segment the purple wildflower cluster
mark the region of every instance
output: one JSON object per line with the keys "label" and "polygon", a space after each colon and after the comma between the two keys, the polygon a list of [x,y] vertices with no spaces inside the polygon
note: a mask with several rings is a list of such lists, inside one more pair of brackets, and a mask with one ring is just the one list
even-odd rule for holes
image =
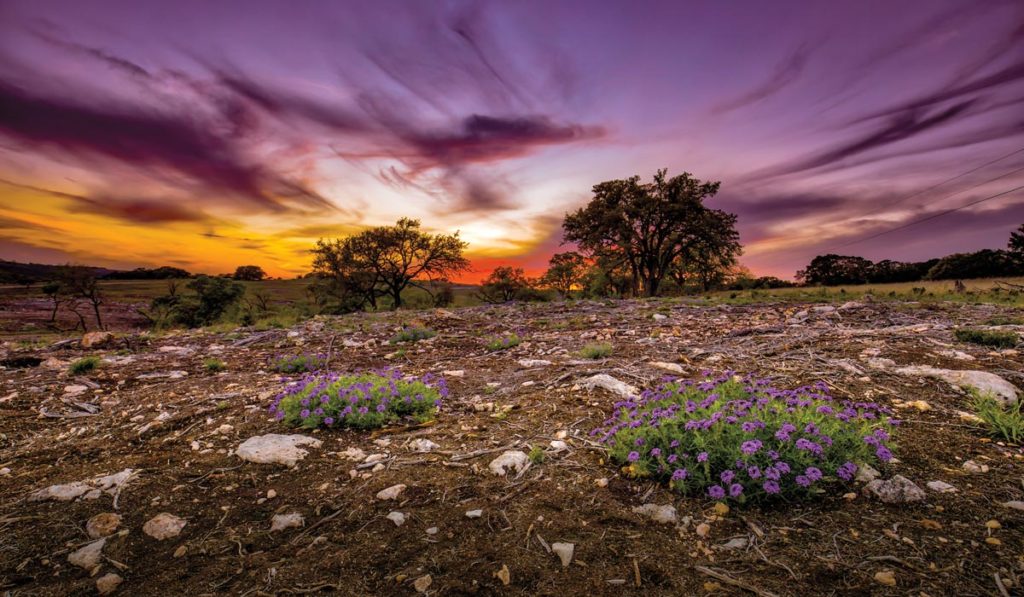
{"label": "purple wildflower cluster", "polygon": [[291,374],[318,371],[324,368],[326,361],[326,355],[320,354],[302,354],[298,355],[283,355],[274,360],[273,367],[277,372]]}
{"label": "purple wildflower cluster", "polygon": [[591,433],[609,448],[612,459],[626,465],[627,474],[666,480],[672,487],[687,493],[703,492],[713,499],[744,499],[782,494],[807,494],[828,480],[850,481],[857,472],[857,463],[885,462],[893,458],[888,443],[891,428],[897,424],[886,407],[870,402],[833,400],[823,382],[790,390],[773,388],[770,381],[728,371],[717,377],[706,371],[700,381],[670,379],[656,389],[646,390],[638,397],[615,403],[615,414]]}
{"label": "purple wildflower cluster", "polygon": [[289,425],[307,428],[328,427],[376,428],[406,418],[422,421],[431,419],[448,395],[448,388],[444,379],[428,373],[418,378],[404,376],[396,367],[369,372],[353,374],[325,373],[311,373],[290,384],[274,400],[269,409],[274,418]]}

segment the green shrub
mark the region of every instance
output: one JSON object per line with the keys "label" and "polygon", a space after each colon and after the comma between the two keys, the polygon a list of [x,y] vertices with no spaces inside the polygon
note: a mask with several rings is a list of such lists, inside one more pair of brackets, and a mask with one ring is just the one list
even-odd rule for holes
{"label": "green shrub", "polygon": [[92,371],[99,367],[101,363],[101,358],[94,356],[89,356],[77,360],[72,363],[69,368],[70,373],[74,375],[81,375]]}
{"label": "green shrub", "polygon": [[542,464],[545,458],[545,453],[543,449],[539,446],[533,446],[528,454],[529,461],[536,465]]}
{"label": "green shrub", "polygon": [[611,355],[613,351],[613,346],[609,343],[592,343],[586,345],[581,349],[580,354],[581,357],[589,359],[599,359],[607,357]]}
{"label": "green shrub", "polygon": [[413,343],[437,336],[437,332],[427,328],[419,327],[403,327],[401,331],[389,340],[390,344],[407,343]]}
{"label": "green shrub", "polygon": [[980,345],[1001,348],[1011,348],[1017,345],[1019,341],[1019,337],[1016,333],[1009,331],[985,330],[963,328],[955,330],[954,334],[957,340]]}
{"label": "green shrub", "polygon": [[489,351],[499,351],[509,349],[519,345],[521,341],[517,335],[513,334],[512,335],[492,338],[487,341],[486,348]]}
{"label": "green shrub", "polygon": [[405,379],[397,369],[345,375],[321,374],[300,384],[291,386],[278,396],[270,409],[276,419],[288,425],[312,429],[319,427],[346,427],[360,429],[377,428],[406,419],[416,422],[431,421],[448,394],[445,380],[428,374],[418,378]]}
{"label": "green shrub", "polygon": [[771,496],[800,497],[821,491],[822,484],[835,480],[851,481],[859,464],[891,460],[892,455],[888,446],[890,423],[888,408],[869,402],[836,401],[829,397],[824,383],[783,391],[770,386],[768,380],[726,375],[701,381],[669,382],[638,397],[617,403],[614,415],[592,433],[608,446],[612,461],[622,464],[627,475],[667,481],[670,487],[686,494],[704,493],[714,499],[731,498],[740,501]]}
{"label": "green shrub", "polygon": [[210,358],[204,359],[203,366],[207,372],[214,373],[226,370],[226,364],[222,360],[215,358]]}
{"label": "green shrub", "polygon": [[990,395],[974,392],[974,409],[985,425],[992,436],[1016,444],[1024,442],[1024,412],[1020,403],[1008,406],[1004,406],[997,400]]}
{"label": "green shrub", "polygon": [[291,374],[298,373],[318,371],[325,367],[326,360],[323,355],[303,354],[305,355],[291,355],[279,357],[272,367],[278,372]]}

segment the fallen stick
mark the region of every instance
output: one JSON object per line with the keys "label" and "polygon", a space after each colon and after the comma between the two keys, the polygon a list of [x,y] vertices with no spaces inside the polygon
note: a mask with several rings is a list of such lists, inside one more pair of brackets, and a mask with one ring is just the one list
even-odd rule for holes
{"label": "fallen stick", "polygon": [[730,585],[753,593],[762,597],[778,597],[776,594],[760,589],[754,586],[703,566],[695,566],[694,569],[713,578]]}

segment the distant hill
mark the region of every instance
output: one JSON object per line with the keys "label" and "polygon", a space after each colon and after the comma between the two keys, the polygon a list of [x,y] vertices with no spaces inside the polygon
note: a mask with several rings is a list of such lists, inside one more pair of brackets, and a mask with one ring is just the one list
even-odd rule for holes
{"label": "distant hill", "polygon": [[[57,265],[30,263],[23,263],[4,260],[0,260],[0,283],[9,284],[25,284],[45,281],[53,278],[56,272],[63,265]],[[89,267],[90,270],[94,271],[97,277],[103,277],[118,271],[112,269],[97,267]]]}

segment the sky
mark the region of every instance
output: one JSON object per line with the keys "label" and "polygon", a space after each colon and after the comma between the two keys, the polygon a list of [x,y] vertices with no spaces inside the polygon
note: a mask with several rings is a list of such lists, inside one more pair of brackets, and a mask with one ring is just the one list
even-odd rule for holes
{"label": "sky", "polygon": [[1024,185],[1024,4],[1018,0],[636,1],[355,2],[95,1],[4,0],[0,5],[0,259],[49,263],[80,263],[117,268],[171,265],[197,272],[224,273],[242,264],[258,264],[275,277],[308,272],[314,242],[413,216],[430,232],[461,232],[475,270],[464,279],[477,280],[499,264],[515,264],[537,274],[560,245],[563,215],[586,204],[598,182],[636,175],[648,179],[660,168],[723,183],[706,205],[738,214],[744,264],[757,274],[790,278],[815,255],[834,252],[876,259],[922,260],[950,253],[1005,246],[1010,230],[1024,222],[1024,189],[892,233],[887,230]]}

